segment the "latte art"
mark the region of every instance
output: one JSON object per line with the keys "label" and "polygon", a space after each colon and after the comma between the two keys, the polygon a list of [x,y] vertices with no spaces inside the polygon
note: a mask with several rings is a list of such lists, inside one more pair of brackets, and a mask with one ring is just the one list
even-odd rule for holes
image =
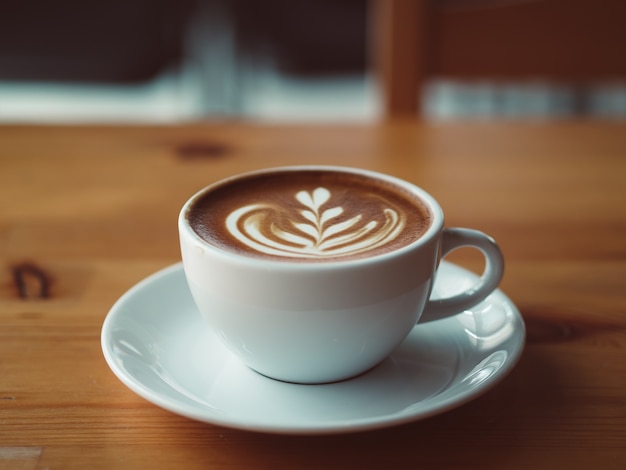
{"label": "latte art", "polygon": [[367,214],[358,212],[350,213],[342,206],[333,204],[331,191],[323,187],[319,187],[310,192],[302,190],[293,195],[300,206],[296,209],[269,203],[250,204],[237,209],[230,213],[226,220],[226,228],[237,241],[262,254],[283,257],[312,258],[333,258],[358,254],[381,246],[397,238],[405,226],[405,217],[383,200],[379,200],[374,214],[370,206]]}
{"label": "latte art", "polygon": [[185,216],[190,226],[199,237],[216,248],[247,257],[280,260],[287,262],[330,262],[334,260],[350,260],[381,255],[404,247],[419,239],[430,228],[431,216],[428,206],[410,190],[395,182],[369,175],[339,169],[314,168],[309,169],[265,171],[249,174],[223,181],[200,192],[186,210]]}

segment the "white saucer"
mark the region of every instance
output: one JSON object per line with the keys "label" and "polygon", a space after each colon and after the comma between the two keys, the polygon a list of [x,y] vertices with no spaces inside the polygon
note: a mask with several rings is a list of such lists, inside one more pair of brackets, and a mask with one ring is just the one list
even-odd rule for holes
{"label": "white saucer", "polygon": [[[386,360],[368,373],[347,381],[322,385],[298,385],[276,381],[259,375],[240,363],[205,326],[188,290],[181,264],[176,264],[149,276],[125,293],[111,309],[103,325],[101,340],[106,361],[120,380],[138,395],[163,408],[190,418],[229,427],[273,433],[316,434],[348,432],[375,429],[417,420],[440,413],[467,402],[493,387],[513,368],[524,348],[525,327],[517,308],[502,292],[497,291],[475,308],[448,319],[418,325],[400,347]],[[446,296],[472,283],[476,276],[452,264],[443,262],[434,289],[434,296]]]}

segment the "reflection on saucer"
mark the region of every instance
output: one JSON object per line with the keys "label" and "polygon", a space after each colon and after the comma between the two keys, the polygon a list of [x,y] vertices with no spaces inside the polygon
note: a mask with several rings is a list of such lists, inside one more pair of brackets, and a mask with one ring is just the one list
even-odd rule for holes
{"label": "reflection on saucer", "polygon": [[498,372],[506,363],[508,356],[507,350],[499,350],[491,354],[472,369],[462,380],[462,382],[467,382],[469,386],[474,387],[479,385],[487,380]]}
{"label": "reflection on saucer", "polygon": [[457,317],[472,344],[479,350],[490,350],[506,341],[509,337],[515,333],[515,325],[514,318],[517,312],[512,310],[512,304],[496,302],[488,298],[487,300],[479,304],[470,310],[464,312]]}

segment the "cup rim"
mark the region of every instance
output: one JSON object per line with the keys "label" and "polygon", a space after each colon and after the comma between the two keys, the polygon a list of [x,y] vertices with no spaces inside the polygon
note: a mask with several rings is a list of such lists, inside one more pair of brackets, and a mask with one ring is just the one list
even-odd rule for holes
{"label": "cup rim", "polygon": [[[275,269],[293,268],[322,269],[359,266],[382,261],[395,259],[407,253],[427,244],[443,229],[444,221],[443,211],[436,199],[423,189],[415,184],[395,176],[371,170],[354,167],[327,165],[292,165],[265,168],[239,173],[223,178],[200,189],[187,199],[180,211],[178,217],[178,225],[181,238],[183,230],[197,242],[212,253],[239,263],[256,266],[271,267]],[[288,259],[266,258],[247,255],[228,250],[213,244],[204,239],[191,227],[187,215],[192,205],[199,199],[212,190],[243,178],[271,173],[287,173],[296,171],[327,171],[362,175],[374,179],[381,179],[405,189],[418,197],[426,206],[432,217],[429,227],[420,237],[406,245],[387,252],[361,257],[344,259],[340,258],[330,259],[325,261],[301,259],[292,262]]]}

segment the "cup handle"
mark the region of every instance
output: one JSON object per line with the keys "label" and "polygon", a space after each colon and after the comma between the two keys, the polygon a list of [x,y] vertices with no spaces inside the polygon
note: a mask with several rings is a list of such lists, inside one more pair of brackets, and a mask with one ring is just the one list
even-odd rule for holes
{"label": "cup handle", "polygon": [[504,270],[504,259],[501,251],[494,239],[480,231],[466,228],[445,228],[442,233],[441,252],[441,259],[459,247],[472,247],[481,251],[485,257],[485,268],[483,274],[475,285],[463,292],[454,296],[441,299],[433,299],[429,300],[419,321],[426,322],[445,318],[461,312],[474,306],[483,300],[497,288],[503,276]]}

